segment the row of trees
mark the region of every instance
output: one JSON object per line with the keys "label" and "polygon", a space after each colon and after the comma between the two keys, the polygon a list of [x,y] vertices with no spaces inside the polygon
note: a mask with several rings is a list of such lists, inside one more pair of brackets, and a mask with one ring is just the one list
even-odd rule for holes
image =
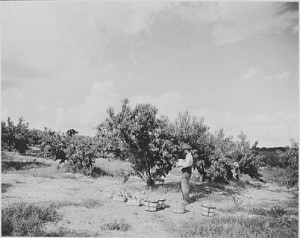
{"label": "row of trees", "polygon": [[25,123],[23,118],[20,118],[16,126],[14,123],[10,118],[8,118],[7,123],[1,121],[1,145],[2,149],[6,149],[12,151],[10,150],[15,149],[18,151],[23,154],[28,149],[28,145],[31,143],[30,138],[28,124],[29,123]]}
{"label": "row of trees", "polygon": [[97,130],[97,137],[106,142],[106,148],[112,153],[122,158],[128,158],[132,164],[134,169],[141,178],[144,179],[148,186],[152,186],[157,180],[161,180],[164,176],[170,172],[174,164],[179,158],[183,158],[183,145],[187,144],[191,146],[194,160],[194,168],[207,179],[214,181],[227,181],[233,178],[232,169],[240,173],[247,174],[254,178],[259,178],[258,168],[262,165],[263,158],[259,155],[255,149],[256,144],[252,148],[243,133],[239,136],[239,140],[235,142],[232,137],[226,137],[222,129],[214,134],[209,132],[209,128],[204,123],[203,118],[198,118],[190,116],[188,112],[180,113],[175,122],[170,122],[166,116],[158,117],[156,108],[148,104],[143,104],[137,105],[134,109],[130,108],[128,100],[125,99],[120,112],[115,113],[114,108],[108,108],[108,116],[105,121],[98,125]]}
{"label": "row of trees", "polygon": [[[231,136],[225,136],[224,130],[220,130],[215,133],[210,132],[208,126],[204,125],[203,118],[192,117],[188,112],[179,113],[178,117],[173,123],[165,116],[158,117],[158,111],[154,106],[147,104],[140,104],[133,108],[129,107],[129,102],[126,98],[119,113],[112,107],[107,110],[108,115],[106,119],[97,126],[97,131],[94,137],[81,136],[74,129],[68,130],[66,134],[52,131],[46,128],[42,131],[28,129],[28,124],[21,118],[16,127],[9,118],[7,124],[2,121],[2,148],[10,149],[14,148],[23,154],[30,144],[39,144],[43,155],[67,163],[74,172],[79,171],[89,174],[94,170],[95,158],[102,156],[113,156],[123,160],[128,159],[137,175],[143,179],[149,186],[154,186],[155,182],[163,179],[172,169],[176,161],[184,156],[182,147],[186,144],[191,145],[194,162],[194,166],[204,178],[213,181],[228,181],[233,179],[233,169],[239,174],[247,174],[254,178],[259,178],[258,168],[263,164],[263,158],[256,149],[257,141],[252,147],[242,132],[235,142]],[[289,154],[282,154],[281,158],[294,158],[285,163],[295,164],[294,160],[299,158],[294,155],[296,143]]]}

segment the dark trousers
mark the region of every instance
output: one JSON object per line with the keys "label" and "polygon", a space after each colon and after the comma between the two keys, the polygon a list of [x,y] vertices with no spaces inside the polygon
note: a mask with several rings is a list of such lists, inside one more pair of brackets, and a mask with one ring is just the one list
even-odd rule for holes
{"label": "dark trousers", "polygon": [[189,181],[191,177],[192,169],[193,168],[190,167],[186,168],[182,168],[181,184],[181,188],[182,192],[183,200],[187,201],[189,200],[189,196],[190,188]]}

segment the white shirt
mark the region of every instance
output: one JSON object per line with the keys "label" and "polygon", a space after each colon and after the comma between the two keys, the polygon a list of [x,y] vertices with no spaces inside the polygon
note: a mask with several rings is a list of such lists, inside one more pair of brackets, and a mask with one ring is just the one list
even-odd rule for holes
{"label": "white shirt", "polygon": [[190,152],[188,152],[185,157],[185,159],[179,159],[177,163],[178,166],[181,167],[185,168],[187,167],[191,167],[193,164],[193,158]]}

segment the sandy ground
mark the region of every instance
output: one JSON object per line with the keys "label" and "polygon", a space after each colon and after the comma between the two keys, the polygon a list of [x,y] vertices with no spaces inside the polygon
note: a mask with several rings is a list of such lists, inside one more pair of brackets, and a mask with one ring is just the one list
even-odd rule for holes
{"label": "sandy ground", "polygon": [[[249,186],[238,193],[234,187],[221,188],[193,183],[192,196],[196,201],[186,206],[186,213],[182,214],[177,214],[173,213],[174,204],[182,199],[180,192],[166,192],[162,190],[149,191],[145,189],[144,184],[139,178],[133,176],[124,184],[121,178],[103,177],[95,179],[80,175],[66,174],[57,178],[53,177],[43,177],[43,173],[36,174],[32,173],[11,173],[1,174],[1,183],[12,184],[6,193],[2,193],[2,208],[16,202],[48,203],[53,202],[62,205],[57,208],[63,219],[56,224],[50,224],[45,228],[56,230],[60,227],[82,232],[86,231],[91,232],[98,232],[101,236],[108,237],[174,237],[175,235],[165,230],[163,222],[169,221],[177,224],[186,219],[211,219],[201,215],[201,204],[210,204],[216,206],[216,216],[230,215],[227,210],[236,206],[231,196],[234,195],[239,204],[247,208],[283,203],[293,198],[292,193],[273,184],[257,182],[251,182]],[[125,190],[132,193],[145,190],[145,196],[165,196],[167,205],[166,209],[155,212],[148,212],[142,207],[128,206],[127,203],[118,202],[104,196],[104,192],[108,189],[115,191]],[[125,232],[115,231],[104,231],[101,227],[103,224],[123,219],[134,228],[130,231]],[[178,171],[175,171],[166,178],[166,184],[178,182],[180,178]],[[56,162],[49,162],[50,167],[45,169],[53,168],[57,166]],[[238,215],[249,216],[245,212]]]}

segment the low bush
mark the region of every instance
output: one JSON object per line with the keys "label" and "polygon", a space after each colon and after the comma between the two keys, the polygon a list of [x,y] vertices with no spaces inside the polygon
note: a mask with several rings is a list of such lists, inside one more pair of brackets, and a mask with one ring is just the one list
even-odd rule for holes
{"label": "low bush", "polygon": [[7,192],[10,187],[13,186],[12,184],[8,183],[1,183],[1,193],[3,193]]}
{"label": "low bush", "polygon": [[110,230],[121,231],[125,232],[131,230],[132,230],[132,229],[131,225],[127,224],[125,221],[125,219],[118,220],[116,220],[113,222],[107,223],[101,226],[103,227],[100,227],[104,230]]}
{"label": "low bush", "polygon": [[298,184],[298,170],[295,170],[291,168],[284,168],[274,167],[272,168],[268,168],[266,171],[268,178],[269,181],[277,184],[281,186],[284,186],[288,188],[296,187]]}
{"label": "low bush", "polygon": [[182,222],[180,226],[174,226],[176,225],[169,226],[169,229],[178,234],[182,237],[194,237],[217,238],[226,237],[239,238],[243,237],[260,238],[266,237],[279,238],[289,238],[298,237],[298,220],[296,219],[281,218],[275,219],[268,217],[249,218],[241,217],[216,217],[205,220],[201,219],[192,219],[189,221]]}
{"label": "low bush", "polygon": [[286,214],[286,211],[284,207],[277,205],[272,206],[274,207],[268,208],[252,208],[252,210],[251,212],[256,215],[266,216],[270,216],[276,218],[276,217],[280,217]]}
{"label": "low bush", "polygon": [[11,207],[2,208],[2,236],[44,236],[45,232],[42,229],[43,225],[48,222],[54,222],[59,220],[59,216],[55,209],[53,205],[47,206],[36,206],[38,205],[23,203],[17,203],[10,206]]}

